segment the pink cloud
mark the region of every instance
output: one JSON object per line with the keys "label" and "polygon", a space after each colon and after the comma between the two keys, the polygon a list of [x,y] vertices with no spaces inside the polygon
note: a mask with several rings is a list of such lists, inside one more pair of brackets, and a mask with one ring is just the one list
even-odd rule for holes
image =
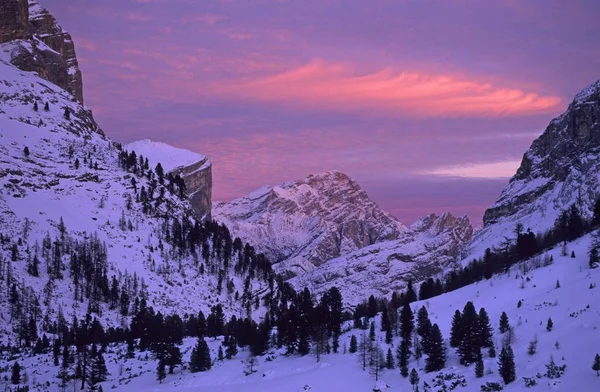
{"label": "pink cloud", "polygon": [[219,15],[209,14],[198,14],[200,15],[195,15],[189,16],[184,18],[183,23],[185,24],[194,23],[198,23],[198,22],[207,24],[212,26],[220,20],[224,19],[224,17]]}
{"label": "pink cloud", "polygon": [[333,63],[316,59],[305,65],[264,77],[234,81],[216,86],[214,91],[223,95],[285,103],[297,106],[322,107],[338,111],[359,110],[374,110],[420,116],[505,116],[544,113],[555,110],[562,101],[560,97],[539,94],[525,91],[520,88],[497,86],[473,77],[400,71],[391,67],[387,67],[373,73],[358,73],[351,66],[341,63]]}

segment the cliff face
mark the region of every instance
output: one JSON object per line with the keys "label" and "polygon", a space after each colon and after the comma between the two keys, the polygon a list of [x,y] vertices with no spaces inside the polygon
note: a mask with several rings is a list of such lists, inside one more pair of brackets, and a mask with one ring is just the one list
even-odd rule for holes
{"label": "cliff face", "polygon": [[17,39],[25,39],[30,35],[29,31],[28,10],[28,0],[0,0],[0,44],[6,42]]}
{"label": "cliff face", "polygon": [[171,173],[182,177],[186,186],[187,195],[194,210],[198,217],[206,219],[210,219],[211,215],[212,197],[212,163],[206,156],[187,150],[174,147],[164,143],[144,139],[130,143],[123,147],[129,151],[135,151],[137,156],[141,156],[148,158],[150,166],[154,169],[159,162],[166,174]]}
{"label": "cliff face", "polygon": [[10,62],[21,70],[32,72],[37,72],[39,76],[53,83],[72,94],[78,102],[83,103],[83,93],[82,78],[75,52],[74,44],[70,35],[57,24],[56,19],[38,4],[36,0],[0,0],[0,43],[5,52],[10,52]]}
{"label": "cliff face", "polygon": [[214,218],[227,225],[234,235],[252,243],[274,263],[276,270],[286,277],[290,277],[310,271],[331,259],[375,243],[397,238],[406,228],[391,216],[382,211],[376,203],[372,201],[358,183],[342,172],[333,171],[310,176],[305,179],[287,183],[273,187],[266,187],[254,192],[246,197],[229,202],[216,204],[213,208]]}

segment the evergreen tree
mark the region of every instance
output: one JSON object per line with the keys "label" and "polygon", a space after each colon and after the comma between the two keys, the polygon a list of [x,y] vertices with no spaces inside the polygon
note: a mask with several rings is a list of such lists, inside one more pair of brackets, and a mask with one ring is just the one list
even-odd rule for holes
{"label": "evergreen tree", "polygon": [[469,365],[475,362],[480,348],[481,339],[480,334],[480,327],[477,314],[473,303],[469,301],[465,306],[461,316],[461,332],[462,338],[459,343],[457,351],[463,365]]}
{"label": "evergreen tree", "polygon": [[425,368],[426,372],[439,371],[445,367],[446,359],[446,350],[444,344],[443,338],[440,330],[436,323],[431,328],[429,347],[429,353],[427,358],[425,362]]}
{"label": "evergreen tree", "polygon": [[18,362],[15,362],[12,367],[11,372],[11,382],[14,386],[21,383],[21,367]]}
{"label": "evergreen tree", "polygon": [[483,377],[484,373],[484,366],[483,359],[481,353],[479,353],[477,360],[475,364],[475,374],[477,378],[479,378]]}
{"label": "evergreen tree", "polygon": [[223,350],[222,352],[222,348],[223,347],[219,346],[218,351],[218,359],[219,361],[223,361],[224,359]]}
{"label": "evergreen tree", "polygon": [[298,321],[298,350],[299,354],[304,355],[308,354],[310,349],[309,340],[311,333],[311,316],[313,313],[313,304],[309,290],[305,287],[301,295],[300,301]]}
{"label": "evergreen tree", "polygon": [[410,377],[409,380],[411,385],[412,385],[414,391],[418,386],[418,384],[420,380],[417,370],[413,368],[410,373]]}
{"label": "evergreen tree", "polygon": [[29,157],[30,153],[28,146],[25,146],[23,152],[25,157]]}
{"label": "evergreen tree", "polygon": [[388,369],[392,369],[395,367],[395,363],[393,355],[391,348],[388,348],[388,350],[386,356],[386,368]]}
{"label": "evergreen tree", "polygon": [[157,369],[157,379],[159,382],[160,384],[166,377],[166,369],[164,361],[161,358],[158,362]]}
{"label": "evergreen tree", "polygon": [[479,342],[480,347],[489,347],[493,345],[493,329],[490,323],[489,316],[484,308],[480,308],[478,316],[478,332],[480,341]]}
{"label": "evergreen tree", "polygon": [[49,103],[47,102],[45,102],[44,109],[47,113],[49,110]]}
{"label": "evergreen tree", "polygon": [[225,353],[225,358],[230,359],[236,355],[237,355],[238,350],[237,349],[237,341],[235,337],[230,335],[227,341]]}
{"label": "evergreen tree", "polygon": [[210,351],[206,342],[203,337],[198,337],[197,343],[193,349],[191,354],[189,366],[191,373],[210,370],[212,365],[212,361],[210,357]]}
{"label": "evergreen tree", "polygon": [[502,334],[509,330],[510,326],[508,317],[506,313],[504,312],[502,312],[499,322],[499,330]]}
{"label": "evergreen tree", "polygon": [[596,371],[598,377],[599,375],[600,377],[600,354],[596,354],[594,360],[592,367],[592,370]]}
{"label": "evergreen tree", "polygon": [[409,375],[408,364],[410,356],[410,350],[408,341],[403,338],[398,348],[397,356],[398,358],[398,364],[400,371],[401,375],[406,378]]}
{"label": "evergreen tree", "polygon": [[97,350],[94,345],[92,348],[91,364],[90,375],[90,383],[93,389],[96,385],[101,382],[106,381],[107,377],[109,374],[102,352]]}
{"label": "evergreen tree", "polygon": [[355,335],[352,335],[350,341],[349,352],[352,353],[356,353],[358,348],[358,344],[357,339]]}
{"label": "evergreen tree", "polygon": [[376,335],[375,332],[375,323],[373,322],[372,321],[370,325],[369,338],[371,342],[374,342],[375,340]]}
{"label": "evergreen tree", "polygon": [[495,345],[493,344],[489,347],[488,352],[488,356],[491,358],[495,358],[496,356],[496,352]]}
{"label": "evergreen tree", "polygon": [[66,120],[70,120],[70,114],[71,114],[69,109],[70,108],[66,107],[64,113],[64,117]]}
{"label": "evergreen tree", "polygon": [[499,356],[499,360],[498,364],[499,366],[498,371],[503,380],[506,385],[516,380],[516,373],[514,359],[514,354],[512,349],[510,345],[506,345],[508,346],[503,346],[501,352]]}
{"label": "evergreen tree", "polygon": [[410,348],[412,335],[414,328],[414,315],[409,304],[407,302],[403,307],[400,313],[400,334],[401,338],[407,342],[409,348]]}
{"label": "evergreen tree", "polygon": [[462,316],[460,311],[456,310],[453,317],[451,326],[450,339],[450,346],[454,348],[458,347],[463,338],[462,329],[462,325],[461,320]]}
{"label": "evergreen tree", "polygon": [[551,318],[548,318],[547,322],[546,329],[548,332],[552,331],[553,327],[553,322]]}
{"label": "evergreen tree", "polygon": [[37,101],[34,101],[33,110],[37,112],[39,109]]}
{"label": "evergreen tree", "polygon": [[407,305],[413,302],[417,301],[417,297],[416,292],[415,292],[413,287],[412,280],[409,280],[405,296],[405,304]]}

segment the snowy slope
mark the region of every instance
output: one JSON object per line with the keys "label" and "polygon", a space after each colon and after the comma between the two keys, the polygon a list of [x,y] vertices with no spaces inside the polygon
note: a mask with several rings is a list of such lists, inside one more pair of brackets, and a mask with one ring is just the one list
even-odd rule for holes
{"label": "snowy slope", "polygon": [[[70,241],[80,241],[96,235],[107,245],[109,268],[107,276],[115,276],[122,282],[137,280],[147,288],[149,305],[165,313],[196,313],[200,310],[207,311],[219,301],[228,314],[239,314],[243,311],[230,294],[216,295],[217,278],[213,275],[199,273],[197,256],[174,257],[161,232],[167,218],[193,219],[190,204],[167,192],[157,215],[149,216],[142,211],[142,206],[135,202],[127,209],[128,200],[136,197],[131,174],[119,167],[117,146],[99,131],[90,110],[76,102],[71,95],[34,74],[21,71],[0,59],[0,190],[0,232],[11,241],[0,248],[0,257],[11,260],[10,248],[18,242],[19,260],[10,263],[12,278],[24,288],[30,287],[40,300],[43,313],[54,319],[60,307],[69,320],[73,313],[81,317],[86,311],[86,304],[74,301],[74,289],[69,278],[50,282],[43,259],[40,278],[31,276],[26,272],[26,265],[47,235],[53,238],[60,236],[59,221],[63,220]],[[10,339],[10,329],[6,313],[7,297],[0,297],[0,327],[3,339]],[[101,320],[106,326],[119,326],[124,320],[114,311],[103,309]],[[137,187],[151,188],[150,180],[138,177]],[[122,218],[131,224],[131,230],[118,227]],[[234,276],[234,283],[240,291],[244,281]],[[38,101],[39,111],[32,110],[34,101]],[[65,108],[69,109],[71,119],[65,119]],[[49,112],[43,109],[45,101],[49,103]],[[262,283],[255,283],[254,289],[260,290]],[[24,152],[26,146],[29,151],[28,157]]]}
{"label": "snowy slope", "polygon": [[289,281],[299,290],[306,286],[314,293],[322,293],[335,286],[343,293],[346,304],[354,306],[363,301],[371,295],[389,298],[394,291],[398,292],[405,291],[408,281],[419,282],[444,271],[452,267],[461,250],[467,246],[471,240],[472,228],[467,217],[456,218],[449,214],[436,215],[430,214],[414,223],[395,240],[378,243],[328,261],[324,264],[307,273],[298,276]]}
{"label": "snowy slope", "polygon": [[226,203],[216,203],[213,207],[214,219],[227,225],[234,234],[253,244],[273,262],[277,271],[287,277],[305,273],[324,263],[328,260],[378,242],[397,238],[406,228],[394,218],[380,209],[368,196],[355,181],[342,172],[333,171],[310,176],[305,179],[287,183],[272,187],[263,187],[243,198]]}
{"label": "snowy slope", "polygon": [[[174,147],[162,142],[158,142],[147,139],[136,141],[123,146],[124,150],[135,151],[138,155],[142,155],[149,160],[150,167],[154,168],[159,161],[165,173],[200,162],[207,160],[204,155],[184,149]],[[208,160],[206,165],[211,165]]]}

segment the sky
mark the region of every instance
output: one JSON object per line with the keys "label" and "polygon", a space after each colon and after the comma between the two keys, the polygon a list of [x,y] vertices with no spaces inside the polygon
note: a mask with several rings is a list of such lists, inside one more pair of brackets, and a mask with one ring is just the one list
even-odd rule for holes
{"label": "sky", "polygon": [[83,74],[85,102],[106,134],[122,143],[149,138],[208,155],[213,163],[213,200],[226,201],[243,196],[264,185],[273,185],[329,170],[340,170],[354,178],[381,207],[407,224],[430,212],[466,215],[479,226],[484,210],[494,202],[518,167],[523,154],[552,119],[564,111],[576,93],[600,77],[600,22],[600,1],[525,0],[485,1],[457,0],[105,0],[98,2],[63,0],[39,0],[72,35]]}

